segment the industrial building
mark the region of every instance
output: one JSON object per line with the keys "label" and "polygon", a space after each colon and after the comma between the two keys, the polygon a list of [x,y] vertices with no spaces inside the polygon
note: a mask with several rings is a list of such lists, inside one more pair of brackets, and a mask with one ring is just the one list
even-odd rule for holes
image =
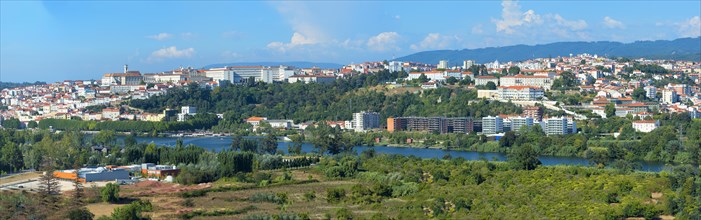
{"label": "industrial building", "polygon": [[153,177],[161,179],[161,178],[165,178],[168,176],[176,177],[179,173],[181,171],[175,167],[177,166],[169,165],[157,165],[153,163],[143,163],[141,166],[141,172],[143,176],[149,177]]}
{"label": "industrial building", "polygon": [[119,179],[129,179],[130,177],[129,173],[126,169],[118,168],[96,167],[91,167],[87,168],[82,168],[78,170],[73,169],[69,170],[62,170],[53,172],[54,177],[61,179],[74,180],[77,178],[82,182],[108,181],[113,181]]}

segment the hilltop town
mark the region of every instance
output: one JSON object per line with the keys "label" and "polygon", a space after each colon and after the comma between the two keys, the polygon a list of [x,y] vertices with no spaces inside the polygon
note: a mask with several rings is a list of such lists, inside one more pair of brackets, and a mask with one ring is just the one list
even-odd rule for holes
{"label": "hilltop town", "polygon": [[[395,61],[369,62],[346,65],[339,69],[299,68],[288,66],[235,66],[206,69],[183,68],[157,73],[143,73],[130,69],[125,64],[121,72],[103,74],[101,80],[67,80],[62,82],[5,89],[0,92],[3,108],[0,115],[0,120],[17,122],[2,124],[12,126],[34,128],[44,119],[75,119],[87,121],[162,121],[168,118],[184,121],[197,113],[197,108],[189,106],[172,106],[175,110],[165,110],[160,113],[147,112],[127,105],[125,101],[143,99],[167,94],[169,89],[187,86],[193,83],[203,88],[214,89],[225,84],[242,85],[253,82],[274,83],[332,83],[338,79],[361,75],[371,75],[383,71],[400,73],[398,80],[385,83],[384,87],[390,89],[415,88],[421,90],[458,86],[476,90],[478,98],[513,103],[524,107],[524,113],[519,115],[500,114],[475,118],[415,117],[390,116],[385,122],[378,115],[363,112],[353,115],[353,120],[326,122],[330,125],[358,131],[374,129],[424,131],[444,133],[463,133],[478,132],[489,135],[498,134],[511,130],[518,131],[522,125],[540,124],[547,134],[560,134],[577,133],[576,121],[591,118],[623,117],[630,116],[637,120],[632,125],[638,131],[648,132],[660,125],[650,117],[656,112],[679,113],[687,112],[691,118],[701,118],[701,93],[699,89],[701,66],[700,62],[682,61],[610,58],[587,54],[573,56],[540,58],[518,62],[494,62],[478,64],[471,60],[464,60],[461,65],[450,65],[446,59],[435,64]],[[314,122],[289,120],[284,118],[268,120],[266,115],[245,119],[255,127],[258,121],[264,120],[276,128],[290,129],[295,128],[302,129]],[[545,109],[562,113],[555,117],[542,118]],[[217,114],[222,117],[223,112],[209,112]]]}

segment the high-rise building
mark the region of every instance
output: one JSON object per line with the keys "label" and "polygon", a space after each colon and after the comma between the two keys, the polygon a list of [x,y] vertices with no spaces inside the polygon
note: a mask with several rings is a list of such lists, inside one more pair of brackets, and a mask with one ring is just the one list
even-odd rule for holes
{"label": "high-rise building", "polygon": [[388,70],[391,72],[399,72],[403,71],[403,63],[399,61],[390,61],[388,64]]}
{"label": "high-rise building", "polygon": [[540,121],[542,120],[543,112],[542,108],[541,108],[538,106],[527,106],[529,107],[525,107],[523,111],[523,115],[527,117],[530,117],[538,121]]}
{"label": "high-rise building", "polygon": [[544,126],[544,130],[547,135],[562,135],[567,134],[569,133],[568,128],[568,122],[567,118],[561,117],[559,118],[549,118],[544,120],[545,125]]}
{"label": "high-rise building", "polygon": [[482,133],[485,134],[495,134],[503,132],[503,120],[500,116],[496,116],[492,117],[493,116],[482,117]]}
{"label": "high-rise building", "polygon": [[446,60],[440,60],[437,67],[439,69],[448,69],[449,65],[448,67],[448,61]]}
{"label": "high-rise building", "polygon": [[355,131],[364,131],[375,128],[379,128],[379,113],[375,112],[369,112],[361,111],[363,112],[355,113],[353,115],[353,127]]}
{"label": "high-rise building", "polygon": [[471,66],[476,64],[474,60],[464,60],[463,63],[463,69],[467,69],[471,67]]}
{"label": "high-rise building", "polygon": [[399,117],[395,118],[387,118],[387,129],[389,132],[400,131],[419,131],[436,132],[441,134],[450,133],[469,133],[473,131],[473,123],[472,118],[466,117],[451,118],[439,117]]}
{"label": "high-rise building", "polygon": [[672,90],[665,89],[662,93],[662,102],[668,104],[670,104],[675,103],[679,101],[678,95],[676,91]]}
{"label": "high-rise building", "polygon": [[528,116],[524,117],[519,117],[511,118],[511,130],[517,132],[518,132],[525,126],[529,128],[532,126],[533,126],[533,118]]}
{"label": "high-rise building", "polygon": [[645,92],[647,98],[651,99],[655,99],[656,98],[656,94],[657,90],[656,87],[652,86],[647,86],[645,87],[644,88]]}

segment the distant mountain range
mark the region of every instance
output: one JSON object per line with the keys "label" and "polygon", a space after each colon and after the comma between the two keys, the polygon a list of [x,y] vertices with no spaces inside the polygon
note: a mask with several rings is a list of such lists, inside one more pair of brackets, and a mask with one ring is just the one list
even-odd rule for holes
{"label": "distant mountain range", "polygon": [[654,59],[689,60],[697,61],[701,61],[701,37],[695,38],[682,38],[674,40],[640,41],[629,43],[611,42],[607,41],[591,42],[565,42],[536,45],[519,45],[500,47],[492,47],[477,49],[424,51],[394,59],[400,61],[409,61],[435,64],[442,60],[448,60],[450,65],[462,65],[462,60],[474,60],[479,63],[492,62],[496,60],[501,61],[520,61],[535,58],[544,58],[586,53],[610,57],[645,58]]}
{"label": "distant mountain range", "polygon": [[213,68],[218,68],[228,66],[277,66],[281,65],[288,66],[293,66],[299,68],[308,68],[315,67],[333,69],[337,69],[342,67],[344,65],[332,63],[317,63],[313,62],[293,61],[288,62],[243,62],[231,63],[213,64],[202,67],[206,69]]}

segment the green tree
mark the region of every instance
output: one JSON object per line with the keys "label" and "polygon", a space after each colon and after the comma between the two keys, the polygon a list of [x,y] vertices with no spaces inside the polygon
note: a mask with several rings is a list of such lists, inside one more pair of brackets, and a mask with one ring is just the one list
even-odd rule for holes
{"label": "green tree", "polygon": [[485,85],[488,90],[496,90],[497,88],[496,84],[494,82],[490,81],[489,83],[488,81],[486,85]]}
{"label": "green tree", "polygon": [[509,68],[508,71],[509,75],[515,75],[520,73],[520,68],[516,66],[513,66]]}
{"label": "green tree", "polygon": [[102,130],[93,136],[93,141],[95,144],[99,144],[107,146],[115,146],[116,142],[116,135],[114,131],[112,130]]}
{"label": "green tree", "polygon": [[48,157],[43,159],[42,168],[44,170],[44,174],[40,177],[39,182],[39,192],[43,197],[43,201],[46,209],[53,211],[57,210],[59,208],[58,205],[60,190],[60,186],[57,179],[53,174],[55,170],[55,162],[52,158]]}
{"label": "green tree", "polygon": [[538,158],[538,154],[533,147],[529,144],[525,144],[519,147],[516,147],[508,157],[508,160],[514,169],[532,170],[536,168],[542,163]]}
{"label": "green tree", "polygon": [[607,118],[609,118],[613,116],[615,116],[616,108],[615,110],[615,105],[614,103],[610,103],[606,105],[604,111]]}
{"label": "green tree", "polygon": [[30,128],[34,128],[38,127],[38,123],[35,121],[30,121],[29,123],[28,121],[27,127]]}
{"label": "green tree", "polygon": [[639,101],[645,101],[647,99],[646,95],[646,91],[641,87],[639,87],[634,90],[631,96],[636,100]]}
{"label": "green tree", "polygon": [[108,183],[106,186],[101,189],[101,197],[104,202],[106,202],[115,203],[119,201],[119,193],[120,189],[118,184]]}
{"label": "green tree", "polygon": [[428,77],[423,73],[422,72],[418,78],[418,80],[420,83],[424,83],[429,81]]}
{"label": "green tree", "polygon": [[91,220],[94,218],[94,214],[90,212],[87,208],[81,207],[77,207],[79,208],[74,208],[68,211],[67,215],[66,213],[66,218],[67,218],[71,220]]}
{"label": "green tree", "polygon": [[11,119],[6,119],[2,121],[2,127],[7,128],[20,129],[21,127],[21,121],[20,123],[19,119],[13,118],[9,118]]}
{"label": "green tree", "polygon": [[291,137],[292,143],[293,141],[292,145],[288,145],[288,153],[292,155],[297,155],[301,154],[302,150],[303,142],[303,135],[292,135]]}
{"label": "green tree", "polygon": [[261,147],[262,148],[261,151],[262,153],[275,154],[275,153],[277,149],[277,137],[271,132],[269,132],[266,137],[262,142]]}
{"label": "green tree", "polygon": [[450,84],[448,85],[453,85],[459,81],[454,77],[452,76],[450,77],[447,79],[446,78],[446,83]]}
{"label": "green tree", "polygon": [[7,141],[0,151],[0,171],[9,172],[15,172],[21,170],[23,166],[24,162],[24,158],[21,150],[15,142]]}
{"label": "green tree", "polygon": [[499,139],[499,143],[500,147],[510,147],[514,145],[516,141],[516,136],[514,131],[509,131],[505,133],[504,136]]}

